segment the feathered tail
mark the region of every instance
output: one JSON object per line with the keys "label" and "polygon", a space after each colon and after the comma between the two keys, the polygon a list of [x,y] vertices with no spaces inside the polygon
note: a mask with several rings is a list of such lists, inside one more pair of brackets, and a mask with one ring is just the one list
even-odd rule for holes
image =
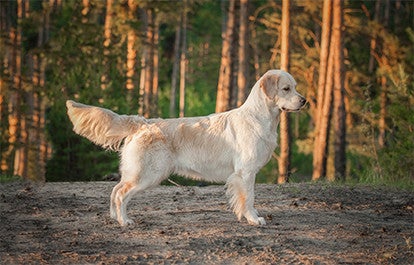
{"label": "feathered tail", "polygon": [[145,118],[137,116],[119,115],[114,112],[107,109],[87,105],[68,100],[66,103],[68,116],[73,124],[73,128],[74,132],[107,149],[118,151],[126,137],[138,131],[141,126],[147,123]]}

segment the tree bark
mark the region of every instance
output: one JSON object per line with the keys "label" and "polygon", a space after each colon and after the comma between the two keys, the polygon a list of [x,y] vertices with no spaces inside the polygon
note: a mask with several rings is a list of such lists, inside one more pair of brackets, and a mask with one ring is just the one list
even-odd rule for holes
{"label": "tree bark", "polygon": [[151,95],[152,93],[151,102],[151,117],[157,117],[158,115],[158,96],[159,74],[159,49],[158,51],[159,45],[159,22],[157,18],[154,13],[154,17],[153,19],[154,23],[153,28],[153,38],[152,42],[153,56],[152,60],[153,72],[152,90]]}
{"label": "tree bark", "polygon": [[182,18],[176,28],[174,45],[173,64],[171,81],[170,102],[170,107],[169,111],[170,113],[170,117],[176,117],[176,104],[177,88],[180,58],[180,52],[181,34],[181,30]]}
{"label": "tree bark", "polygon": [[254,23],[252,22],[253,23],[249,23],[250,33],[252,34],[251,41],[252,52],[254,71],[255,77],[255,81],[259,80],[260,76],[260,71],[259,54],[259,50],[257,42],[257,31]]}
{"label": "tree bark", "polygon": [[[386,126],[387,108],[388,102],[387,81],[387,77],[383,75],[383,76],[380,77],[380,107],[379,124],[379,128],[378,143],[380,148],[381,148],[385,147],[386,143],[386,130],[387,124]],[[385,2],[384,19],[384,28],[387,28],[389,23],[390,4],[390,0],[386,0]],[[388,60],[382,60],[386,62]]]}
{"label": "tree bark", "polygon": [[1,118],[0,127],[1,132],[8,132],[8,134],[3,134],[4,145],[1,146],[0,150],[1,160],[0,165],[0,169],[2,174],[11,174],[10,169],[10,160],[12,153],[13,148],[8,143],[10,140],[8,135],[9,133],[9,128],[8,120],[9,118],[8,105],[11,95],[7,95],[5,91],[10,88],[10,78],[8,78],[7,73],[12,77],[13,69],[13,63],[14,59],[12,55],[14,47],[13,44],[14,42],[12,33],[11,22],[14,12],[10,6],[11,2],[4,2],[0,7],[0,30],[4,32],[4,36],[6,37],[8,32],[9,42],[11,45],[5,45],[6,52],[0,67],[1,71],[0,76],[0,120]]}
{"label": "tree bark", "polygon": [[104,72],[101,77],[101,88],[102,90],[106,90],[108,86],[109,80],[109,75],[108,77],[109,69],[109,59],[108,57],[110,53],[111,40],[112,34],[112,27],[113,9],[112,11],[113,0],[106,0],[106,11],[104,27],[104,32],[103,53],[103,59],[102,63],[104,70],[103,69]]}
{"label": "tree bark", "polygon": [[[129,27],[127,35],[127,51],[126,74],[126,83],[125,87],[127,96],[126,97],[127,102],[131,103],[132,99],[133,90],[135,89],[134,79],[135,75],[135,69],[136,57],[137,57],[135,45],[136,45],[136,39],[137,39],[135,30],[133,27]],[[133,20],[134,18],[137,6],[133,0],[128,0],[128,14],[127,16],[129,20]]]}
{"label": "tree bark", "polygon": [[321,43],[319,74],[316,112],[315,125],[315,129],[314,133],[315,135],[313,155],[313,169],[312,180],[318,180],[321,176],[325,176],[326,172],[326,150],[327,144],[325,140],[328,138],[328,134],[326,130],[329,128],[329,120],[326,116],[326,112],[330,112],[331,98],[331,87],[325,83],[327,83],[327,78],[331,79],[331,75],[328,73],[329,67],[330,58],[334,59],[330,53],[330,35],[331,31],[332,7],[331,0],[324,0]]}
{"label": "tree bark", "polygon": [[182,25],[183,29],[182,36],[180,62],[180,78],[179,109],[179,117],[184,117],[185,115],[185,103],[186,77],[187,55],[187,0],[184,0],[184,9],[182,15]]}
{"label": "tree bark", "polygon": [[22,40],[22,29],[21,25],[25,12],[24,10],[25,4],[23,0],[17,0],[17,27],[13,34],[12,39],[14,42],[14,59],[13,92],[11,92],[11,98],[9,102],[9,143],[11,148],[14,149],[13,175],[17,175],[25,178],[27,171],[27,161],[26,156],[27,152],[25,144],[27,141],[26,122],[21,110],[22,94]]}
{"label": "tree bark", "polygon": [[346,154],[345,150],[346,144],[346,117],[344,101],[344,68],[343,63],[344,59],[343,50],[343,34],[342,30],[343,24],[343,16],[342,11],[343,9],[342,0],[334,0],[333,7],[333,38],[335,47],[334,56],[334,96],[334,108],[333,112],[334,134],[334,166],[335,172],[334,176],[335,180],[344,180],[346,175]]}
{"label": "tree bark", "polygon": [[89,0],[82,0],[82,2],[83,8],[81,12],[82,16],[82,23],[87,23],[88,21],[88,16],[90,9],[90,5]]}
{"label": "tree bark", "polygon": [[151,117],[151,109],[153,85],[154,65],[154,26],[154,15],[152,9],[146,9],[143,13],[143,18],[145,26],[145,37],[143,46],[141,63],[142,71],[141,69],[140,90],[140,107],[139,114],[147,118]]}
{"label": "tree bark", "polygon": [[379,128],[378,143],[380,148],[382,148],[385,146],[386,132],[386,126],[387,106],[388,101],[387,92],[387,86],[386,88],[387,83],[387,79],[384,75],[379,79],[381,80],[380,95],[380,112],[378,124]]}
{"label": "tree bark", "polygon": [[229,3],[228,18],[225,30],[222,34],[223,38],[223,43],[222,47],[221,60],[219,75],[217,91],[216,112],[221,112],[229,110],[230,106],[230,96],[232,69],[232,59],[231,55],[233,39],[233,35],[235,24],[235,0],[230,0]]}
{"label": "tree bark", "polygon": [[247,70],[247,57],[246,52],[247,54],[248,33],[247,28],[248,30],[248,0],[241,0],[240,3],[239,35],[238,58],[238,64],[237,83],[238,87],[237,100],[237,107],[241,106],[244,102],[247,96],[247,79],[248,75]]}
{"label": "tree bark", "polygon": [[[375,35],[371,37],[370,46],[370,56],[368,66],[368,71],[369,73],[373,73],[375,68],[375,58],[373,55],[375,51],[377,43],[376,33],[374,32],[373,32]],[[381,0],[376,0],[375,5],[374,16],[374,20],[375,22],[379,22],[380,18],[380,4]]]}
{"label": "tree bark", "polygon": [[[288,182],[290,168],[291,148],[291,143],[290,120],[289,113],[285,112],[281,112],[280,119],[280,153],[278,161],[278,168],[279,174],[277,182],[279,183],[284,183]],[[281,35],[281,69],[285,71],[289,71],[289,43],[290,21],[290,0],[283,0],[282,5],[282,12]]]}

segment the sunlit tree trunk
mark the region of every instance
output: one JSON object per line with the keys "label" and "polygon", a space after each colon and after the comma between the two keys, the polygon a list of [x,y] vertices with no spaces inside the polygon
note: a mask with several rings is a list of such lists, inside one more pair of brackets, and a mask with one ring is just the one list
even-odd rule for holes
{"label": "sunlit tree trunk", "polygon": [[14,13],[10,5],[11,2],[8,2],[0,5],[0,30],[5,33],[5,38],[9,38],[10,45],[2,46],[5,48],[4,55],[0,68],[2,72],[0,74],[0,130],[7,133],[2,133],[2,137],[0,140],[0,150],[1,160],[0,169],[2,174],[11,174],[10,169],[10,162],[11,154],[13,147],[8,145],[9,139],[8,135],[9,133],[9,129],[8,120],[9,116],[8,109],[8,103],[10,96],[5,92],[9,90],[10,84],[10,79],[8,75],[12,76],[13,70],[13,63],[14,59],[12,55],[13,55],[14,46],[12,45],[14,41],[12,37],[16,35],[14,33],[12,36],[11,20]]}
{"label": "sunlit tree trunk", "polygon": [[379,128],[378,143],[381,148],[385,146],[386,130],[386,126],[387,106],[388,101],[387,92],[387,78],[383,75],[380,79],[381,84],[380,93],[380,112],[378,124]]}
{"label": "sunlit tree trunk", "polygon": [[104,72],[101,77],[101,89],[105,91],[108,86],[109,80],[109,60],[111,41],[112,31],[113,5],[113,0],[106,0],[106,11],[104,27],[104,32],[103,53],[103,60],[102,62],[104,70],[102,71]]}
{"label": "sunlit tree trunk", "polygon": [[81,12],[82,16],[82,23],[87,23],[88,21],[88,16],[90,9],[90,4],[89,0],[82,0],[82,2],[83,8]]}
{"label": "sunlit tree trunk", "polygon": [[[380,77],[380,111],[379,120],[378,122],[379,128],[378,143],[380,148],[384,147],[386,143],[386,126],[387,128],[386,121],[387,114],[388,98],[387,81],[387,77],[383,75],[383,76]],[[384,18],[383,23],[385,28],[389,27],[388,26],[389,21],[390,5],[390,0],[386,0],[385,3]],[[388,61],[384,55],[383,58],[384,56],[383,62],[388,62]]]}
{"label": "sunlit tree trunk", "polygon": [[255,77],[256,82],[260,77],[260,73],[259,54],[259,50],[257,40],[257,32],[256,27],[254,22],[250,22],[249,25],[251,35],[251,40],[252,54]]}
{"label": "sunlit tree trunk", "polygon": [[[137,54],[136,53],[136,41],[137,39],[135,29],[131,26],[130,26],[127,33],[127,51],[126,74],[126,85],[125,85],[127,93],[127,102],[132,102],[132,97],[135,86],[134,82],[135,76],[135,66]],[[128,19],[132,21],[134,19],[137,7],[135,1],[131,0],[128,0]]]}
{"label": "sunlit tree trunk", "polygon": [[187,0],[184,0],[184,9],[182,15],[182,40],[181,45],[180,66],[180,82],[179,103],[179,117],[184,117],[185,115],[185,103],[186,81],[186,77],[187,55]]}
{"label": "sunlit tree trunk", "polygon": [[229,5],[228,16],[225,30],[222,33],[223,42],[222,46],[221,61],[219,75],[217,91],[216,112],[220,112],[227,111],[230,107],[230,94],[232,75],[232,59],[231,55],[233,39],[233,35],[235,24],[235,0],[229,0]]}
{"label": "sunlit tree trunk", "polygon": [[145,85],[146,77],[145,73],[146,69],[147,51],[148,53],[146,45],[142,45],[141,57],[140,64],[141,68],[140,73],[139,92],[138,105],[138,114],[142,116],[144,116],[145,102],[144,104],[145,92]]}
{"label": "sunlit tree trunk", "polygon": [[312,179],[317,180],[321,177],[326,175],[326,153],[328,134],[327,129],[329,129],[329,117],[331,101],[331,86],[327,85],[327,80],[331,79],[331,74],[326,72],[330,69],[328,65],[333,57],[330,53],[330,35],[331,31],[332,7],[331,0],[324,0],[321,43],[319,74],[318,86],[315,124],[315,128],[314,132],[315,136],[313,155],[313,170]]}
{"label": "sunlit tree trunk", "polygon": [[11,97],[9,101],[9,143],[12,148],[14,148],[13,175],[16,175],[26,177],[27,169],[27,152],[26,148],[27,138],[26,123],[24,115],[22,115],[21,107],[22,97],[22,71],[21,73],[22,65],[22,29],[21,24],[25,14],[24,8],[26,3],[22,0],[17,0],[17,27],[13,34],[13,31],[11,40],[14,40],[14,63],[13,86],[14,91],[10,93]]}
{"label": "sunlit tree trunk", "polygon": [[[369,73],[373,73],[375,68],[375,58],[373,55],[373,54],[375,51],[377,43],[377,39],[375,35],[374,34],[371,38],[370,45],[370,56],[368,66],[368,71]],[[379,22],[380,16],[380,6],[381,0],[375,0],[374,20],[374,21]]]}
{"label": "sunlit tree trunk", "polygon": [[158,96],[159,74],[159,23],[158,19],[154,14],[153,22],[154,20],[153,31],[153,37],[152,41],[153,57],[152,59],[153,73],[152,90],[151,95],[152,93],[151,102],[151,117],[155,117],[158,116]]}
{"label": "sunlit tree trunk", "polygon": [[247,92],[247,79],[248,75],[247,62],[247,56],[248,34],[248,0],[240,0],[239,36],[238,57],[238,66],[237,81],[238,89],[237,102],[237,106],[241,106],[244,102],[246,98]]}
{"label": "sunlit tree trunk", "polygon": [[[280,153],[278,161],[278,168],[279,174],[277,182],[280,183],[284,183],[288,181],[290,164],[291,148],[290,118],[288,112],[281,112],[280,119]],[[282,0],[282,11],[281,34],[281,69],[285,71],[289,71],[289,43],[290,21],[290,0]]]}

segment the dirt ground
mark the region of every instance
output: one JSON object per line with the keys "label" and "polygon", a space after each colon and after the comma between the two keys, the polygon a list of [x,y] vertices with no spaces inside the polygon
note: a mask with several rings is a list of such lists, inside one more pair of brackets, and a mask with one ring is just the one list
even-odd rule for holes
{"label": "dirt ground", "polygon": [[338,186],[325,184],[256,185],[256,207],[269,224],[259,227],[250,226],[244,221],[239,223],[228,208],[223,186],[192,187],[169,187],[163,186],[138,194],[129,204],[129,215],[137,223],[127,227],[121,227],[109,217],[109,195],[115,182],[49,183],[42,184],[16,183],[0,184],[0,263],[5,264],[414,264],[414,196],[413,192],[382,188]]}

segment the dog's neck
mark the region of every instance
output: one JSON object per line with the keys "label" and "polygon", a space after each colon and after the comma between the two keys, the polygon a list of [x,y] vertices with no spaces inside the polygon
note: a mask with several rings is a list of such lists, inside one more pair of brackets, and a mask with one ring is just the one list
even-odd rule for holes
{"label": "dog's neck", "polygon": [[252,89],[248,97],[245,102],[240,108],[241,109],[253,114],[257,114],[257,118],[261,120],[266,120],[270,122],[279,122],[280,109],[277,105],[277,102],[268,99],[264,93],[262,92],[258,81]]}

